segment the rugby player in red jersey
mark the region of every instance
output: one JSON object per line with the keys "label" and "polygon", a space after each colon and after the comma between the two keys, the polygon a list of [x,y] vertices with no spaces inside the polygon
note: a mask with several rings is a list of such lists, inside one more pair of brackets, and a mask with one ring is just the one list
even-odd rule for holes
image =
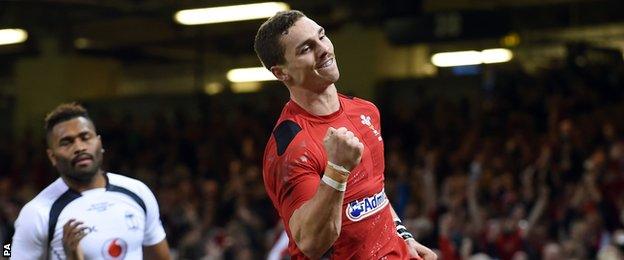
{"label": "rugby player in red jersey", "polygon": [[384,147],[381,133],[379,112],[375,105],[365,100],[339,94],[334,83],[339,79],[339,73],[333,46],[322,27],[298,11],[279,12],[263,24],[259,29],[255,39],[254,48],[264,66],[286,85],[291,97],[284,107],[266,147],[263,162],[263,177],[266,190],[284,223],[289,239],[289,252],[293,259],[319,258],[326,254],[334,259],[437,259],[433,251],[417,242],[401,223],[384,192]]}

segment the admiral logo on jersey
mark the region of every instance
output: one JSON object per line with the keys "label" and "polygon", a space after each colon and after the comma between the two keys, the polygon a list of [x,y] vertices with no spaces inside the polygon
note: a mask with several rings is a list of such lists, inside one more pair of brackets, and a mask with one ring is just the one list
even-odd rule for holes
{"label": "admiral logo on jersey", "polygon": [[105,242],[102,248],[102,252],[101,252],[104,259],[111,260],[119,260],[124,259],[125,256],[128,250],[128,246],[127,242],[120,238],[112,238],[114,239],[110,239]]}
{"label": "admiral logo on jersey", "polygon": [[379,211],[385,207],[389,202],[383,189],[382,191],[369,197],[366,197],[349,203],[346,209],[346,213],[348,218],[352,221],[359,221]]}

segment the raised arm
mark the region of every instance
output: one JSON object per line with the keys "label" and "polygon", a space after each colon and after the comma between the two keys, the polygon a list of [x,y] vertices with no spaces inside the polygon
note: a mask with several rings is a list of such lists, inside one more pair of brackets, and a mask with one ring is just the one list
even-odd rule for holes
{"label": "raised arm", "polygon": [[309,258],[318,259],[326,252],[340,235],[342,222],[342,207],[346,185],[350,170],[359,164],[363,150],[363,145],[353,133],[344,128],[335,129],[330,127],[323,141],[328,160],[322,179],[314,196],[300,207],[294,211],[289,221],[289,227],[297,247]]}

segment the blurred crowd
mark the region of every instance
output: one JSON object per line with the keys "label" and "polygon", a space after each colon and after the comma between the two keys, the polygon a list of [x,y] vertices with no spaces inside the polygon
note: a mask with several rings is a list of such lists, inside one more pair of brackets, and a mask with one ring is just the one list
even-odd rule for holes
{"label": "blurred crowd", "polygon": [[[495,71],[497,80],[483,85],[477,97],[455,101],[440,97],[414,98],[409,106],[379,97],[375,100],[381,111],[386,153],[386,190],[395,208],[419,242],[436,249],[441,259],[622,259],[624,247],[624,128],[624,74],[621,67],[601,67],[549,69],[530,75],[514,71]],[[115,113],[100,109],[92,114],[105,149],[104,169],[143,180],[156,194],[170,246],[178,259],[263,259],[283,230],[274,209],[263,188],[261,163],[264,146],[286,99],[272,100],[259,108],[256,100],[250,98],[236,106],[226,106],[226,101],[214,101],[203,106],[198,116],[183,110],[154,113],[144,118],[130,113]],[[21,138],[0,138],[0,241],[9,241],[13,223],[22,205],[58,176],[46,160],[44,137],[25,132]]]}
{"label": "blurred crowd", "polygon": [[419,101],[409,110],[402,109],[400,104],[387,102],[389,109],[382,114],[387,156],[386,164],[387,188],[398,212],[403,216],[418,240],[437,248],[442,259],[624,259],[624,140],[622,134],[624,123],[624,74],[621,67],[594,67],[582,68],[571,67],[563,69],[550,69],[531,76],[516,72],[496,72],[496,81],[486,83],[476,101],[451,102],[434,98],[430,101]]}

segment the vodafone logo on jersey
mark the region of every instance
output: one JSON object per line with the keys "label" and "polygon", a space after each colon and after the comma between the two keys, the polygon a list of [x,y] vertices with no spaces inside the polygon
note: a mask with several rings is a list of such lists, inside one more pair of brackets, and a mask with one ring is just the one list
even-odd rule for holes
{"label": "vodafone logo on jersey", "polygon": [[117,260],[124,259],[128,249],[128,245],[127,242],[120,238],[113,238],[108,240],[103,244],[101,252],[104,259],[111,260]]}

